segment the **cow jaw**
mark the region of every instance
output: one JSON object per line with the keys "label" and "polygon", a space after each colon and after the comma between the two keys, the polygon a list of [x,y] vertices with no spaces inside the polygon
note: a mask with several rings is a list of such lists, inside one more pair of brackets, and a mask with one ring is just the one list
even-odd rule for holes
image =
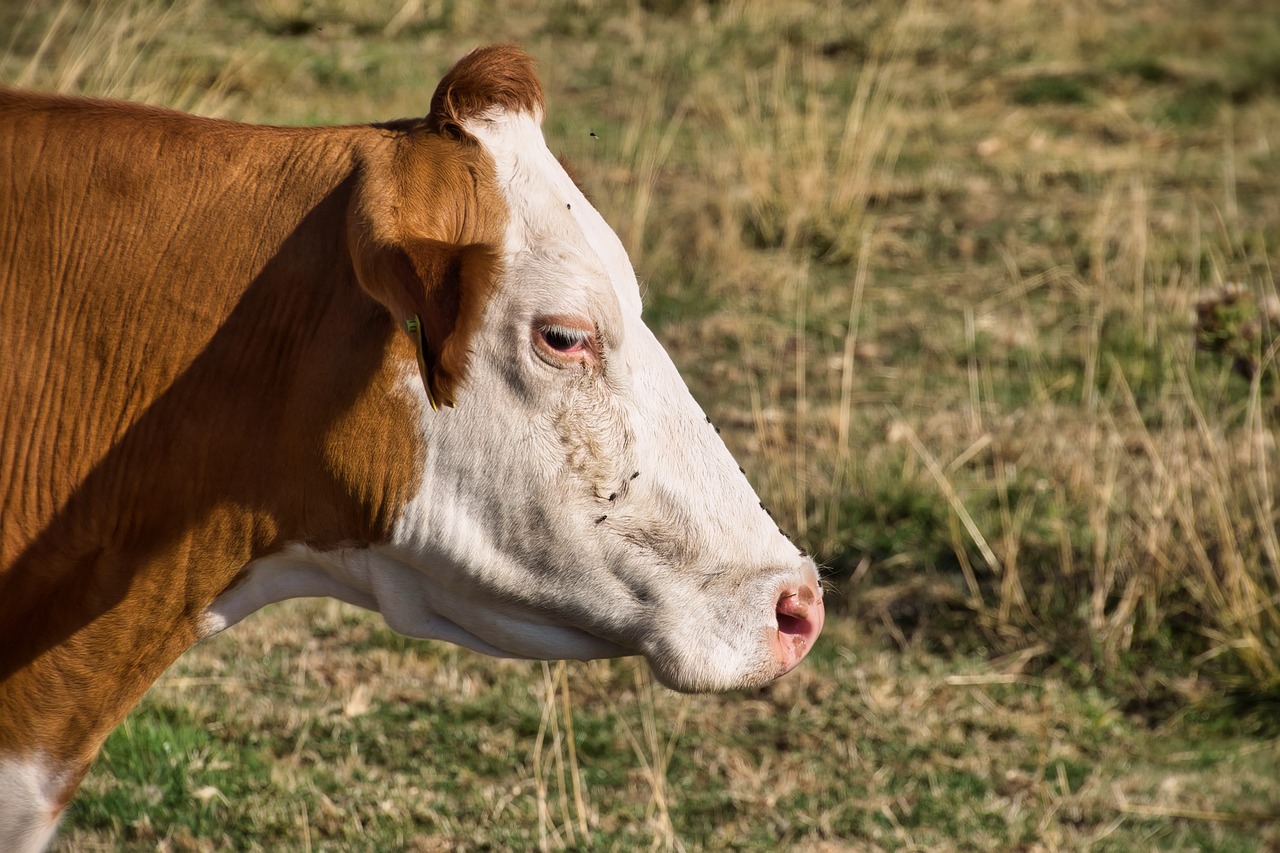
{"label": "cow jaw", "polygon": [[386,550],[362,547],[320,551],[293,542],[278,553],[256,560],[247,566],[238,583],[218,598],[203,615],[199,631],[204,639],[226,629],[270,603],[301,597],[331,597],[381,614],[391,629],[417,639],[443,640],[494,657],[541,659],[593,659],[631,655],[636,651],[609,642],[574,627],[530,620],[518,611],[492,607],[482,598],[459,593],[449,579],[463,576],[457,569],[437,564],[430,567],[412,566]]}

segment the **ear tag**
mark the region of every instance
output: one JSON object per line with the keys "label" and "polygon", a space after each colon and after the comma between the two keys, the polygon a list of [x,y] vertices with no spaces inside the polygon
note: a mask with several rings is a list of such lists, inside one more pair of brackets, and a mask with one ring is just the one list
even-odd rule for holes
{"label": "ear tag", "polygon": [[419,315],[414,315],[405,321],[405,327],[415,345],[417,360],[427,397],[433,411],[439,411],[439,406],[432,389],[426,359],[426,344],[421,320]]}

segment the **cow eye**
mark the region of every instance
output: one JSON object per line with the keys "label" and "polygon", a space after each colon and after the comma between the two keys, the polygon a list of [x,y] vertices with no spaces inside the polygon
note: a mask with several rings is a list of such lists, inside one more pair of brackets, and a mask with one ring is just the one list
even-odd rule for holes
{"label": "cow eye", "polygon": [[585,330],[553,324],[546,324],[539,331],[542,342],[551,349],[559,353],[570,354],[586,351],[589,347],[590,333]]}
{"label": "cow eye", "polygon": [[545,362],[555,367],[565,367],[573,365],[593,366],[600,363],[600,354],[595,328],[588,318],[578,315],[563,316],[546,316],[535,319],[531,329],[535,352]]}

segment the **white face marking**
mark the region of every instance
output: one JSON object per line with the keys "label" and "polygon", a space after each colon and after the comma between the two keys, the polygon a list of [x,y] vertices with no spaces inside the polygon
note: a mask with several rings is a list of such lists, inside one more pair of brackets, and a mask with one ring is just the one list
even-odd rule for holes
{"label": "white face marking", "polygon": [[35,853],[46,848],[56,832],[60,811],[54,804],[64,785],[66,774],[51,767],[39,757],[27,758],[0,755],[0,850],[16,853]]}

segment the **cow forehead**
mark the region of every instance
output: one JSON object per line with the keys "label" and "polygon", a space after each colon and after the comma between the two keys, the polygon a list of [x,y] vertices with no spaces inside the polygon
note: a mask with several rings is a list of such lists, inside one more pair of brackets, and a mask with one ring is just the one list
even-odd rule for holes
{"label": "cow forehead", "polygon": [[527,253],[559,255],[579,278],[588,282],[606,280],[624,316],[638,318],[641,310],[640,294],[634,271],[621,241],[583,194],[546,145],[537,116],[522,112],[503,112],[468,121],[466,129],[484,145],[494,161],[497,184],[508,202],[511,215],[504,252],[509,257],[518,257]]}

